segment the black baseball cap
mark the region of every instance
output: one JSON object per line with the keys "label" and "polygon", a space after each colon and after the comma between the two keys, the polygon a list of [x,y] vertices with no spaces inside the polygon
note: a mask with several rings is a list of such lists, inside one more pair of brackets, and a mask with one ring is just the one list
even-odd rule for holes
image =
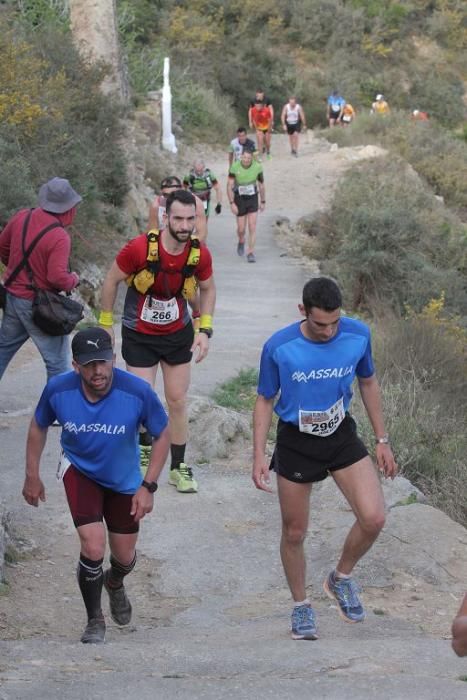
{"label": "black baseball cap", "polygon": [[110,335],[102,328],[98,327],[92,327],[78,332],[74,337],[71,345],[73,358],[79,365],[85,365],[94,361],[112,361],[114,354]]}

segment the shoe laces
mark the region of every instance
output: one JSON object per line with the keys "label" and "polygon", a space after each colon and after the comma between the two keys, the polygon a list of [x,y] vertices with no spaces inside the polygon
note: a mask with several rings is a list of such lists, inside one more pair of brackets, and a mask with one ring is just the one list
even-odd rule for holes
{"label": "shoe laces", "polygon": [[350,609],[361,605],[358,595],[360,588],[352,578],[346,579],[342,579],[334,578],[334,587],[341,601],[345,603]]}
{"label": "shoe laces", "polygon": [[180,463],[179,468],[179,470],[183,476],[190,478],[190,479],[193,478],[193,473],[191,467],[190,467],[184,463]]}
{"label": "shoe laces", "polygon": [[301,625],[304,624],[314,626],[314,622],[313,611],[308,605],[302,605],[302,606],[294,608],[294,616],[297,623]]}

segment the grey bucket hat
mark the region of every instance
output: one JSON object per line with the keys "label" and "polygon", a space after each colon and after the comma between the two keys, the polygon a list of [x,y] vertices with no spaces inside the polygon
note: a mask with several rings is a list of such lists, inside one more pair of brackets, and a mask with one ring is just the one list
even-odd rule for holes
{"label": "grey bucket hat", "polygon": [[82,197],[72,188],[68,180],[63,178],[55,177],[40,187],[38,195],[38,203],[41,208],[49,212],[56,213],[63,213],[73,208],[82,201]]}

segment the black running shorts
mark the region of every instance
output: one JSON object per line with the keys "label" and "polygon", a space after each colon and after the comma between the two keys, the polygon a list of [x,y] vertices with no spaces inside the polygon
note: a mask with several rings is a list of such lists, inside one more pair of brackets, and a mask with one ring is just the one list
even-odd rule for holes
{"label": "black running shorts", "polygon": [[291,135],[297,132],[300,133],[301,129],[301,125],[300,122],[294,124],[290,124],[286,123],[286,126],[288,135]]}
{"label": "black running shorts", "polygon": [[258,193],[251,195],[243,195],[241,196],[237,193],[235,193],[234,202],[238,208],[238,212],[237,216],[244,216],[250,213],[254,213],[258,211]]}
{"label": "black running shorts", "polygon": [[367,449],[357,434],[355,421],[348,413],[338,428],[331,436],[322,437],[300,432],[296,425],[279,420],[277,428],[276,446],[271,461],[270,468],[288,480],[298,483],[306,483],[322,481],[332,472],[350,466],[368,455]]}
{"label": "black running shorts", "polygon": [[122,355],[126,363],[132,367],[153,367],[161,360],[170,365],[176,365],[188,363],[192,358],[191,348],[194,340],[194,332],[193,327],[190,322],[182,329],[166,335],[150,335],[135,331],[122,325]]}

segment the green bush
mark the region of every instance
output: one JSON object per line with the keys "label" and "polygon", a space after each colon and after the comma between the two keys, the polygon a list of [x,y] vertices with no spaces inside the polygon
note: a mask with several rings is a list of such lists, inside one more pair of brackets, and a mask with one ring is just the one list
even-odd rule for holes
{"label": "green bush", "polygon": [[[427,495],[434,506],[439,507],[463,525],[467,525],[467,502],[464,495],[467,485],[466,437],[462,418],[465,414],[467,393],[466,378],[465,332],[452,321],[432,309],[439,308],[439,300],[432,300],[421,314],[413,314],[405,318],[382,316],[375,322],[374,345],[375,360],[382,387],[385,418],[396,458],[403,473]],[[356,401],[355,410],[363,433],[370,445],[373,439],[373,432],[361,403]]]}
{"label": "green bush", "polygon": [[445,291],[447,307],[464,314],[467,308],[467,301],[461,275],[465,270],[465,227],[439,204],[409,167],[398,159],[380,157],[373,161],[362,163],[346,174],[333,201],[328,220],[328,229],[319,234],[314,244],[313,256],[323,259],[323,270],[339,278],[343,286],[348,302],[355,308],[369,309],[381,300],[399,313],[407,303],[419,310],[433,296]]}
{"label": "green bush", "polygon": [[461,208],[467,208],[467,144],[434,122],[413,122],[406,113],[395,113],[386,118],[379,118],[367,115],[359,115],[350,128],[342,129],[334,128],[325,132],[326,138],[343,146],[353,146],[361,144],[378,144],[401,156],[412,165],[417,172],[433,187],[434,193],[444,197],[448,205]]}

